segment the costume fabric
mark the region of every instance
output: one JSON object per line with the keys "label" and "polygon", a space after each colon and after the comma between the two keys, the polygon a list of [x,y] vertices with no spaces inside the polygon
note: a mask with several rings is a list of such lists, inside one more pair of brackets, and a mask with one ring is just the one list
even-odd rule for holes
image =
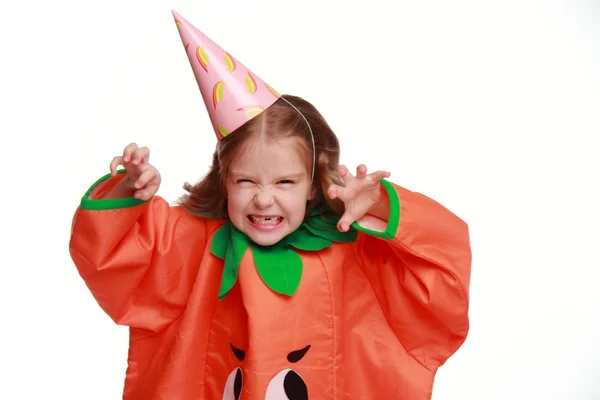
{"label": "costume fabric", "polygon": [[93,184],[83,198],[73,220],[70,253],[80,274],[102,309],[118,324],[130,327],[130,346],[124,393],[124,400],[261,399],[385,399],[430,400],[435,372],[464,342],[469,328],[468,311],[471,256],[467,224],[437,202],[383,179],[382,183],[391,206],[386,229],[380,232],[367,229],[356,222],[350,232],[341,233],[334,228],[337,220],[315,209],[298,230],[273,247],[257,246],[227,221],[196,217],[156,196],[145,202],[133,198],[101,199],[125,174],[107,175]]}

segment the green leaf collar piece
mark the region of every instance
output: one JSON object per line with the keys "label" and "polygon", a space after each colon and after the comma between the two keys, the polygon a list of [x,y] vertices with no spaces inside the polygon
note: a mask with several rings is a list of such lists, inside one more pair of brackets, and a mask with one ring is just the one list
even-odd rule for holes
{"label": "green leaf collar piece", "polygon": [[223,299],[233,287],[237,280],[240,263],[247,249],[251,247],[256,269],[263,282],[272,290],[277,293],[291,296],[296,292],[301,280],[303,265],[301,256],[295,250],[312,251],[318,251],[331,246],[332,241],[346,243],[354,242],[357,237],[357,232],[354,228],[346,232],[340,232],[337,228],[338,217],[334,215],[327,215],[321,216],[319,210],[315,210],[308,215],[304,222],[298,229],[275,244],[270,246],[262,246],[255,243],[246,235],[240,231],[229,221],[219,228],[213,237],[211,245],[211,253],[224,260],[224,267],[221,285],[219,293],[219,299]]}

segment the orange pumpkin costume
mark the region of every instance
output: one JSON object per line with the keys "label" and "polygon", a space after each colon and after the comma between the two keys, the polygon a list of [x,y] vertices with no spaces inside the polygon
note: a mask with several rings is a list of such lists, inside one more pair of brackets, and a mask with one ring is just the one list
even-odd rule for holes
{"label": "orange pumpkin costume", "polygon": [[390,217],[384,232],[370,231],[355,223],[350,233],[337,232],[334,219],[312,214],[303,225],[280,244],[267,248],[254,245],[227,221],[196,218],[156,196],[146,203],[132,198],[104,200],[100,198],[124,176],[104,176],[84,196],[74,218],[70,249],[75,265],[100,306],[118,324],[130,326],[130,347],[124,394],[125,400],[258,399],[383,399],[430,400],[436,370],[461,346],[467,335],[471,253],[467,225],[439,203],[387,181],[382,181],[390,202]]}

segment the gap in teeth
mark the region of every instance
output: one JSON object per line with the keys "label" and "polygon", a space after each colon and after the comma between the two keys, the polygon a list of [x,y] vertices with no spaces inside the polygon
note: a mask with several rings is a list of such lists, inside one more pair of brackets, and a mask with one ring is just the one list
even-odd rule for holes
{"label": "gap in teeth", "polygon": [[280,222],[282,218],[280,217],[257,217],[250,215],[250,219],[255,223],[266,225],[272,225],[276,224]]}

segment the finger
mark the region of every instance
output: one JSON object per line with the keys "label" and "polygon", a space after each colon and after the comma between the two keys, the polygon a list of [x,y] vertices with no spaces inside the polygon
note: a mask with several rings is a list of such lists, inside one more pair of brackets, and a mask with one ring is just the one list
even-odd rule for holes
{"label": "finger", "polygon": [[141,167],[139,168],[143,170],[139,177],[134,184],[135,189],[139,189],[143,188],[153,181],[152,180],[156,178],[156,170],[149,165],[148,164],[140,166]]}
{"label": "finger", "polygon": [[338,168],[338,173],[339,175],[345,183],[347,183],[353,180],[354,178],[345,165],[340,165]]}
{"label": "finger", "polygon": [[356,177],[359,178],[363,178],[366,176],[367,172],[367,168],[365,164],[361,164],[357,167],[356,172]]}
{"label": "finger", "polygon": [[352,214],[348,209],[343,215],[338,222],[337,226],[339,231],[346,232],[350,229],[350,226],[354,221]]}
{"label": "finger", "polygon": [[369,177],[375,181],[375,182],[379,182],[382,179],[387,178],[391,175],[388,171],[384,171],[380,170],[370,174]]}
{"label": "finger", "polygon": [[333,184],[335,185],[330,185],[327,192],[331,200],[332,199],[339,199],[345,203],[352,199],[354,196],[354,191],[349,187],[344,187]]}
{"label": "finger", "polygon": [[134,194],[134,198],[136,198],[140,200],[144,200],[144,201],[148,200],[155,194],[157,190],[155,185],[151,185],[144,188],[135,191]]}
{"label": "finger", "polygon": [[123,161],[127,163],[128,162],[130,162],[132,154],[138,149],[138,145],[135,143],[131,143],[124,149],[123,156]]}
{"label": "finger", "polygon": [[141,148],[140,148],[134,152],[131,159],[134,165],[137,165],[141,163],[146,163],[149,159],[149,151],[148,147],[143,147]]}
{"label": "finger", "polygon": [[142,162],[142,163],[146,164],[149,163],[150,150],[148,148],[147,150],[147,154],[143,157]]}
{"label": "finger", "polygon": [[117,156],[115,157],[114,157],[109,166],[111,173],[112,176],[116,175],[117,171],[117,167],[122,164],[123,161],[121,156]]}
{"label": "finger", "polygon": [[327,193],[330,199],[334,199],[338,197],[339,191],[342,187],[338,185],[334,184],[331,184],[328,188]]}

